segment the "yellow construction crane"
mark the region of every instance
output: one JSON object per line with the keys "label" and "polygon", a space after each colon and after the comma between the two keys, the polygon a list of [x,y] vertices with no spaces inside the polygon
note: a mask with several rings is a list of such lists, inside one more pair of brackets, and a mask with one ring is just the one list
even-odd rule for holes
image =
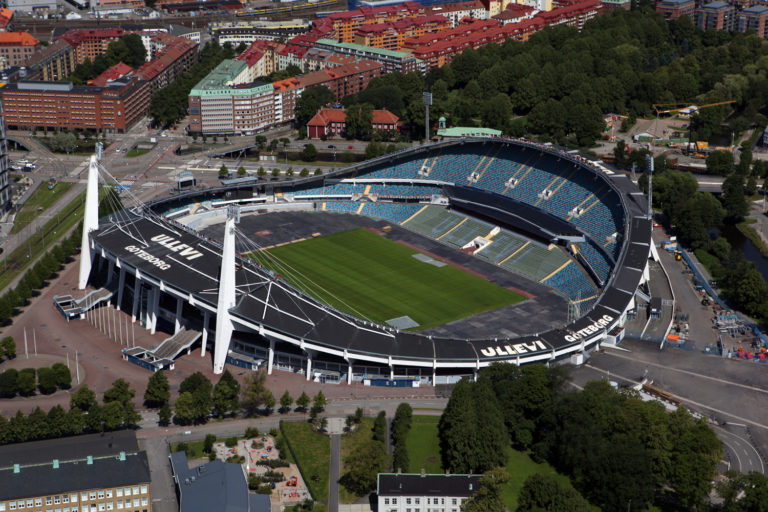
{"label": "yellow construction crane", "polygon": [[[655,154],[655,140],[657,132],[659,116],[663,114],[681,113],[691,116],[704,108],[712,107],[735,103],[735,100],[729,100],[701,105],[693,105],[689,103],[654,104],[652,105],[656,114],[656,121],[651,144],[651,153]],[[689,136],[688,149],[690,149],[690,139],[691,131],[689,125]]]}

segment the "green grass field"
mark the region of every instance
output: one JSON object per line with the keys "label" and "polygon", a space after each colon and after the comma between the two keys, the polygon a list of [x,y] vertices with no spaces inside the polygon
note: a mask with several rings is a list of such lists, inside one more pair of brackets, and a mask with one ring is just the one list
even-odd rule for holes
{"label": "green grass field", "polygon": [[427,473],[442,473],[440,450],[438,436],[438,423],[441,416],[415,415],[412,418],[411,428],[406,438],[406,447],[409,455],[410,473],[419,473],[423,467]]}
{"label": "green grass field", "polygon": [[[346,470],[344,462],[348,457],[353,456],[370,443],[378,443],[373,440],[373,418],[363,418],[361,424],[357,425],[353,431],[341,437],[340,448],[340,475],[344,475]],[[353,503],[361,497],[353,493],[342,485],[339,485],[339,499],[342,504]]]}
{"label": "green grass field", "polygon": [[126,158],[134,158],[145,154],[150,152],[152,150],[146,149],[134,149],[136,148],[129,150],[125,155]]}
{"label": "green grass field", "polygon": [[413,258],[417,251],[361,228],[290,244],[268,250],[270,258],[258,253],[251,256],[276,272],[293,285],[320,300],[337,308],[379,323],[406,315],[419,324],[418,331],[524,300],[523,296],[450,265],[437,267]]}
{"label": "green grass field", "polygon": [[314,500],[325,501],[328,494],[330,463],[330,437],[314,432],[309,423],[297,421],[280,421],[280,428],[304,480]]}
{"label": "green grass field", "polygon": [[16,215],[11,233],[14,234],[20,231],[51,206],[75,184],[68,182],[58,182],[52,191],[48,189],[48,184],[43,181],[24,204],[20,211]]}

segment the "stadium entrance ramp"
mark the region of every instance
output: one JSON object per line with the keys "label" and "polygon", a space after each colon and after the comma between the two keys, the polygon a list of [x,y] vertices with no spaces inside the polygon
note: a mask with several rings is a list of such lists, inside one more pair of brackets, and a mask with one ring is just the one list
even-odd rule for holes
{"label": "stadium entrance ramp", "polygon": [[89,293],[80,299],[76,299],[70,295],[60,296],[54,296],[54,302],[57,308],[68,320],[78,318],[86,312],[95,307],[111,299],[114,293],[106,288],[100,288]]}

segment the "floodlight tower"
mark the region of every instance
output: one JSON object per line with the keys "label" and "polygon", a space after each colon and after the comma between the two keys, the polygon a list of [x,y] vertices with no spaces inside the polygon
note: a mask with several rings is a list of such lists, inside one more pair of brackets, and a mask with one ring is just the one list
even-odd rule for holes
{"label": "floodlight tower", "polygon": [[424,91],[423,94],[423,102],[425,106],[426,110],[425,127],[426,137],[426,141],[428,144],[430,137],[429,114],[429,108],[432,104],[432,93]]}
{"label": "floodlight tower", "polygon": [[93,252],[91,249],[89,236],[91,231],[98,230],[98,161],[96,155],[91,155],[88,173],[85,205],[84,212],[79,274],[78,287],[81,290],[85,289],[91,271],[93,259]]}
{"label": "floodlight tower", "polygon": [[225,224],[218,296],[214,352],[214,373],[219,375],[223,372],[226,356],[230,345],[232,333],[234,328],[229,310],[236,304],[235,259],[235,226],[240,220],[240,207],[231,204],[227,209],[227,218]]}

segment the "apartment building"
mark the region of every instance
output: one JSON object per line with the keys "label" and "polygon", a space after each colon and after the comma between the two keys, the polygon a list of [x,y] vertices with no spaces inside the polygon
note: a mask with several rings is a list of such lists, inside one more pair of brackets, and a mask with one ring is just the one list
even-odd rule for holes
{"label": "apartment building", "polygon": [[75,58],[77,64],[83,63],[87,58],[92,61],[99,55],[106,53],[110,43],[119,39],[129,32],[121,28],[107,28],[103,29],[76,29],[68,31],[60,37],[54,39],[54,42],[62,39],[68,42],[75,50]]}
{"label": "apartment building", "polygon": [[[336,109],[322,108],[307,124],[307,133],[310,138],[315,138],[344,136],[346,128],[346,116],[347,114],[345,109]],[[399,131],[400,125],[398,116],[389,111],[385,110],[373,110],[371,126],[374,131],[390,131],[395,132]]]}
{"label": "apartment building", "polygon": [[355,33],[360,26],[367,24],[375,24],[390,23],[401,20],[425,15],[425,7],[415,2],[407,2],[400,4],[374,8],[366,7],[345,12],[331,14],[326,18],[337,38],[341,42],[354,42]]}
{"label": "apartment building", "polygon": [[4,461],[0,471],[0,512],[16,512],[28,510],[38,512],[152,512],[149,468],[146,453],[139,451],[134,431],[124,431],[112,433],[88,435],[0,446],[0,460]]}
{"label": "apartment building", "polygon": [[124,77],[108,83],[105,87],[87,86],[76,86],[69,82],[33,81],[23,80],[5,86],[0,91],[4,106],[6,126],[13,129],[93,130],[102,130],[108,133],[124,133],[144,116],[148,110],[150,99],[150,83],[134,77]]}
{"label": "apartment building", "polygon": [[236,46],[242,42],[250,44],[258,40],[265,40],[288,39],[310,31],[311,25],[307,19],[293,19],[285,21],[261,21],[221,22],[211,23],[208,28],[210,35],[221,44],[229,42]]}
{"label": "apartment building", "polygon": [[757,36],[764,39],[768,39],[768,6],[760,5],[756,5],[740,11],[737,16],[736,30],[740,32],[745,32],[751,30],[755,32]]}
{"label": "apartment building", "polygon": [[135,71],[135,76],[150,83],[150,94],[169,85],[174,82],[197,62],[199,44],[195,40],[163,34],[156,37],[164,39],[164,44],[151,61],[144,64]]}
{"label": "apartment building", "polygon": [[63,80],[73,72],[77,65],[75,49],[64,39],[59,39],[35,53],[26,61],[25,65],[29,70],[29,78],[50,81],[54,81]]}
{"label": "apartment building", "polygon": [[23,65],[40,47],[40,41],[27,32],[0,32],[0,66],[4,68],[12,66]]}
{"label": "apartment building", "polygon": [[377,481],[378,512],[460,512],[462,503],[476,492],[479,488],[481,475],[466,475],[426,474],[422,472],[421,474],[379,474]]}
{"label": "apartment building", "polygon": [[415,37],[419,37],[428,33],[438,33],[453,27],[450,21],[447,17],[440,15],[428,15],[380,24],[366,24],[359,27],[355,33],[354,44],[397,51],[401,50],[405,40]]}
{"label": "apartment building", "polygon": [[441,15],[447,18],[450,22],[452,27],[456,27],[464,18],[483,19],[488,19],[488,11],[482,3],[478,0],[449,3],[428,7],[426,13],[432,15]]}
{"label": "apartment building", "polygon": [[384,73],[399,72],[405,74],[412,71],[424,71],[423,63],[416,58],[410,53],[402,51],[394,51],[381,48],[377,48],[351,43],[339,43],[331,39],[320,39],[315,44],[315,48],[323,49],[342,54],[350,55],[362,59],[372,60],[381,63],[384,67]]}
{"label": "apartment building", "polygon": [[695,11],[695,4],[694,0],[663,0],[656,4],[656,11],[662,13],[665,19],[670,20],[674,20],[683,15],[689,16],[693,22]]}
{"label": "apartment building", "polygon": [[736,10],[734,6],[724,2],[718,1],[713,1],[696,9],[695,18],[695,22],[697,27],[703,30],[722,30],[733,31],[736,25]]}

